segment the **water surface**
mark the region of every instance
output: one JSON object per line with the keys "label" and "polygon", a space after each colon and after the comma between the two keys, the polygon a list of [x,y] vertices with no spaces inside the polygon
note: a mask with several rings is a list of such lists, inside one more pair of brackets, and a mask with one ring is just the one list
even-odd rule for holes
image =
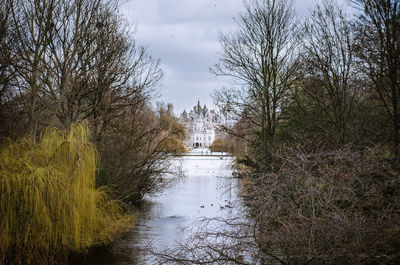
{"label": "water surface", "polygon": [[102,249],[94,253],[86,261],[78,264],[122,265],[129,264],[146,264],[146,248],[150,243],[153,249],[160,249],[173,246],[183,238],[182,228],[191,227],[200,218],[224,217],[231,214],[234,209],[230,207],[237,196],[237,179],[232,178],[232,158],[227,156],[214,156],[219,154],[215,153],[208,157],[203,149],[203,156],[200,151],[189,153],[192,155],[174,159],[173,164],[182,166],[183,176],[176,180],[161,193],[151,197],[146,197],[142,207],[137,225],[130,231],[126,233],[107,250]]}

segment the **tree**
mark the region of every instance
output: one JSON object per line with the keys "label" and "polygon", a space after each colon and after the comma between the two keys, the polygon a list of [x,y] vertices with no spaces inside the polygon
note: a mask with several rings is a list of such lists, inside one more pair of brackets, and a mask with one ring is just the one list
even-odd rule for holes
{"label": "tree", "polygon": [[303,31],[302,46],[305,52],[301,54],[302,63],[302,81],[300,84],[301,95],[305,96],[308,100],[304,101],[310,106],[304,106],[303,109],[312,108],[319,113],[318,117],[323,117],[323,120],[315,121],[320,128],[324,128],[327,132],[331,126],[336,133],[332,136],[337,143],[343,144],[348,141],[348,133],[354,113],[354,106],[359,90],[356,84],[358,83],[355,67],[354,48],[355,40],[351,24],[344,13],[333,0],[324,0],[321,4],[317,4],[315,9],[306,20],[303,26]]}
{"label": "tree", "polygon": [[[131,105],[139,105],[151,97],[154,88],[162,78],[163,73],[159,66],[159,61],[152,58],[143,47],[138,46],[135,42],[131,31],[126,25],[123,19],[118,13],[119,3],[115,1],[101,1],[63,0],[71,8],[62,10],[63,14],[51,44],[50,63],[53,67],[51,74],[54,80],[54,85],[48,88],[51,101],[56,103],[55,114],[61,124],[66,128],[70,123],[80,120],[88,119],[92,126],[94,141],[100,142],[107,127],[111,125],[111,121],[121,115],[125,107]],[[71,12],[76,15],[70,20]]]}
{"label": "tree", "polygon": [[19,112],[14,100],[15,94],[16,74],[14,65],[15,59],[12,55],[12,50],[20,44],[15,39],[14,28],[11,22],[11,14],[10,10],[11,0],[0,0],[0,144],[3,137],[11,137],[23,131],[24,124],[23,119],[16,118]]}
{"label": "tree", "polygon": [[[6,91],[10,95],[5,102],[8,107],[7,113],[2,110],[0,118],[6,120],[4,127],[12,125],[17,129],[27,124],[32,138],[36,139],[45,127],[52,126],[63,129],[69,128],[74,122],[87,121],[91,130],[91,140],[98,145],[104,168],[98,172],[111,172],[115,179],[108,181],[98,181],[98,184],[122,184],[119,180],[124,176],[135,176],[140,181],[138,186],[130,185],[128,191],[118,192],[124,199],[134,193],[138,194],[137,198],[154,189],[161,173],[168,171],[168,164],[163,161],[167,155],[159,155],[160,148],[168,138],[184,133],[183,127],[178,126],[172,116],[165,111],[156,112],[151,109],[149,101],[153,98],[156,87],[163,76],[159,61],[150,56],[145,48],[137,45],[134,40],[132,32],[119,12],[119,2],[115,0],[47,0],[43,1],[29,0],[0,0],[8,5],[0,8],[0,34],[6,38],[1,38],[0,72],[1,106]],[[17,110],[23,113],[16,122],[6,116],[16,117]],[[18,123],[19,127],[12,124]]]}
{"label": "tree", "polygon": [[397,0],[389,0],[385,1],[379,0],[353,0],[353,2],[361,11],[356,20],[359,32],[358,56],[361,62],[360,64],[364,72],[368,77],[372,88],[376,91],[377,96],[386,110],[387,116],[391,119],[393,135],[392,139],[396,156],[400,156],[400,69],[400,2]]}
{"label": "tree", "polygon": [[171,137],[165,139],[164,144],[161,146],[160,151],[174,154],[183,153],[187,152],[187,149],[186,149],[182,140]]}
{"label": "tree", "polygon": [[53,0],[43,1],[27,1],[15,0],[9,2],[10,14],[10,18],[13,28],[16,41],[18,45],[13,46],[12,55],[14,59],[13,63],[18,79],[16,86],[20,95],[21,103],[23,105],[28,117],[29,129],[32,137],[35,138],[38,130],[38,125],[44,113],[43,94],[41,93],[46,75],[48,65],[45,62],[45,54],[49,47],[49,40],[51,39],[53,20],[53,15],[55,15],[58,1]]}
{"label": "tree", "polygon": [[[294,56],[296,45],[294,38],[295,21],[293,8],[290,1],[267,0],[245,1],[245,12],[235,20],[237,28],[233,33],[221,34],[220,41],[223,52],[218,63],[212,70],[215,75],[229,77],[233,79],[233,87],[219,90],[214,93],[214,100],[218,107],[236,116],[239,120],[246,121],[249,126],[245,134],[237,135],[250,143],[258,156],[255,160],[266,161],[272,152],[276,129],[288,103],[296,67]],[[238,133],[227,127],[223,127],[222,130],[234,135]],[[262,168],[265,163],[259,163]]]}
{"label": "tree", "polygon": [[131,228],[134,218],[124,213],[118,202],[109,197],[104,189],[98,189],[94,188],[97,161],[96,148],[88,139],[89,131],[87,124],[74,124],[69,131],[60,131],[53,128],[46,130],[36,142],[30,137],[21,138],[17,141],[8,143],[0,152],[0,213],[2,217],[0,225],[0,264],[67,264],[68,254],[85,252],[90,247],[108,243],[119,233]]}
{"label": "tree", "polygon": [[210,150],[216,152],[220,152],[227,151],[226,144],[225,144],[223,139],[219,138],[218,138],[214,140],[210,147]]}
{"label": "tree", "polygon": [[163,105],[159,105],[157,110],[153,110],[146,102],[142,102],[141,105],[128,106],[124,109],[124,113],[112,121],[112,125],[109,126],[100,144],[100,151],[102,155],[101,169],[99,173],[98,186],[106,185],[112,187],[114,191],[114,197],[127,203],[136,204],[140,202],[145,194],[150,194],[158,191],[167,184],[164,178],[164,174],[170,173],[170,161],[172,156],[165,152],[161,152],[168,146],[170,139],[179,139],[184,137],[184,129],[182,125],[177,122],[177,118],[172,116],[172,108],[170,113]]}
{"label": "tree", "polygon": [[12,45],[11,56],[18,82],[13,89],[18,93],[19,103],[27,116],[32,137],[36,137],[44,127],[51,125],[63,128],[69,128],[70,124],[78,121],[89,120],[94,138],[98,143],[106,129],[111,124],[111,120],[117,118],[127,105],[139,104],[152,96],[155,88],[163,75],[159,62],[149,55],[144,47],[136,45],[132,33],[118,12],[119,2],[114,0],[55,0],[37,1],[6,0],[10,7],[9,23],[12,27],[16,45]]}
{"label": "tree", "polygon": [[12,41],[10,34],[10,26],[9,19],[10,15],[9,8],[9,1],[5,0],[0,0],[0,104],[3,104],[3,99],[7,93],[9,89],[9,85],[11,80],[13,76],[11,66],[11,59],[10,52]]}

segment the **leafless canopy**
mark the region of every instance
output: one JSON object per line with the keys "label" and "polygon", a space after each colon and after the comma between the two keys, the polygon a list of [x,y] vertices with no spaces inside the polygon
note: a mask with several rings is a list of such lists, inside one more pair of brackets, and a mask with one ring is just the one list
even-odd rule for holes
{"label": "leafless canopy", "polygon": [[400,2],[397,0],[389,0],[385,1],[377,0],[353,0],[352,3],[359,9],[360,13],[356,21],[359,35],[358,55],[361,60],[362,67],[364,72],[369,77],[370,85],[376,92],[380,101],[386,110],[387,115],[391,121],[392,125],[394,149],[398,157],[400,150],[400,71]]}
{"label": "leafless canopy", "polygon": [[[233,87],[222,89],[214,93],[214,100],[217,106],[224,111],[232,113],[239,120],[245,121],[248,127],[247,135],[237,135],[251,143],[252,147],[258,150],[260,157],[266,158],[271,151],[277,125],[287,104],[293,82],[293,76],[296,65],[294,58],[296,44],[294,31],[295,27],[294,13],[291,1],[287,0],[280,1],[276,0],[245,1],[245,11],[236,20],[236,30],[230,33],[220,35],[220,41],[223,51],[219,59],[219,64],[215,65],[212,71],[215,75],[228,77],[233,80]],[[229,133],[237,134],[232,130],[225,128],[221,128]],[[253,137],[256,133],[262,137]]]}
{"label": "leafless canopy", "polygon": [[354,106],[359,88],[357,86],[358,82],[355,67],[355,57],[354,53],[355,43],[355,39],[351,22],[347,16],[340,8],[337,4],[329,0],[324,0],[321,4],[317,4],[311,15],[307,18],[303,26],[302,45],[304,52],[300,53],[302,64],[302,78],[301,82],[302,92],[311,99],[305,104],[311,104],[317,108],[323,121],[314,121],[322,127],[328,128],[332,126],[337,133],[333,136],[337,142],[342,144],[346,143],[348,139],[347,135],[354,115]]}

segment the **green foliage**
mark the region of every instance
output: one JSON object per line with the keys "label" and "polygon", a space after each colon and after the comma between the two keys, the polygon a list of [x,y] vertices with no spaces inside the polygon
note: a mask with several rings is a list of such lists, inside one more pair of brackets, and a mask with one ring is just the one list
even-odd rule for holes
{"label": "green foliage", "polygon": [[71,252],[80,252],[91,246],[109,242],[115,234],[131,226],[134,218],[124,214],[118,202],[110,200],[105,189],[95,189],[95,177],[97,154],[95,146],[88,142],[88,129],[86,125],[74,124],[68,132],[48,129],[43,133],[39,141],[35,142],[29,138],[23,138],[3,148],[0,155],[0,262],[19,264],[53,264],[55,260],[61,261]]}

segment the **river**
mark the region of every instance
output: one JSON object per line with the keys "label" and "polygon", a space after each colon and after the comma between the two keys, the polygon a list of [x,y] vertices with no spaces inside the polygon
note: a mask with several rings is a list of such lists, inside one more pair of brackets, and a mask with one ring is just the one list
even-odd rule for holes
{"label": "river", "polygon": [[235,210],[231,203],[237,198],[237,186],[238,180],[232,177],[232,168],[233,158],[228,156],[221,156],[215,153],[211,156],[199,150],[193,152],[186,156],[172,160],[174,165],[181,167],[183,175],[160,193],[150,197],[146,197],[140,212],[137,225],[130,231],[125,234],[107,249],[102,248],[91,255],[84,261],[73,264],[102,265],[113,265],[146,264],[146,258],[148,254],[145,249],[150,243],[153,250],[160,250],[164,248],[173,246],[185,236],[181,229],[196,225],[196,221],[204,217],[209,218],[229,216]]}

